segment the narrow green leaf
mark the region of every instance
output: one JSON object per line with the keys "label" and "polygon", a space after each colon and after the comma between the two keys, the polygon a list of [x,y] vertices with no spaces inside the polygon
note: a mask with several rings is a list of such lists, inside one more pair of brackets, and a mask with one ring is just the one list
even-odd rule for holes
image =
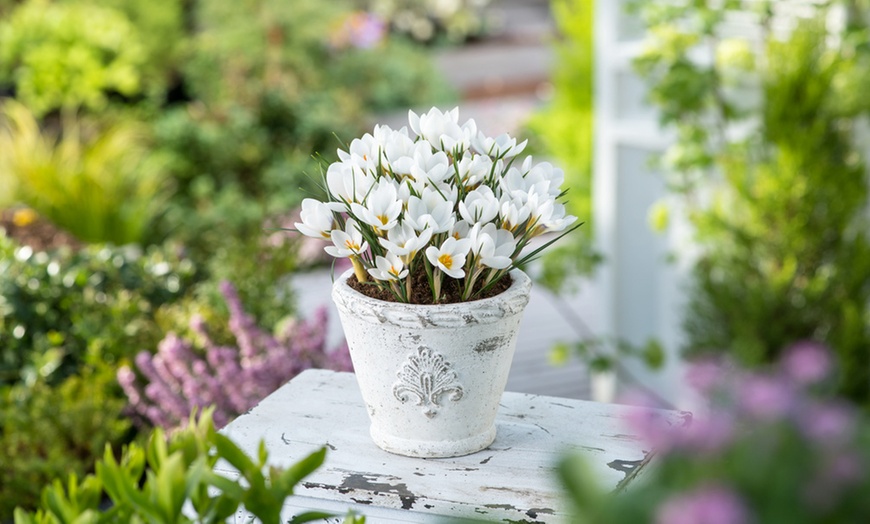
{"label": "narrow green leaf", "polygon": [[219,456],[225,459],[234,467],[246,478],[250,481],[253,476],[259,472],[257,467],[245,453],[234,443],[227,437],[219,433],[215,435],[215,443]]}
{"label": "narrow green leaf", "polygon": [[301,480],[315,471],[322,465],[325,460],[326,454],[326,446],[322,448],[296,463],[283,472],[279,477],[282,489],[285,493],[283,497],[289,496],[293,492],[293,488]]}
{"label": "narrow green leaf", "polygon": [[288,524],[300,524],[315,521],[336,517],[337,514],[327,512],[311,511],[292,516],[292,517],[288,522]]}

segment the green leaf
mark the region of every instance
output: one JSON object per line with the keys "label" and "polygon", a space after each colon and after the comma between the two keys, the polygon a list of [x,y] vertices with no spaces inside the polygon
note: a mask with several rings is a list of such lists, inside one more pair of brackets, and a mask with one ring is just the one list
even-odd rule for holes
{"label": "green leaf", "polygon": [[337,516],[336,514],[327,512],[312,511],[294,515],[288,522],[288,524],[299,524],[331,518]]}
{"label": "green leaf", "polygon": [[259,470],[250,458],[233,442],[229,438],[219,433],[214,435],[214,440],[219,456],[228,462],[239,471],[241,475],[250,481],[252,477],[258,474]]}
{"label": "green leaf", "polygon": [[549,353],[549,362],[553,365],[558,366],[565,365],[568,361],[570,359],[571,353],[570,347],[565,342],[557,342],[552,348]]}
{"label": "green leaf", "polygon": [[14,511],[14,524],[38,524],[33,515],[30,513],[19,507],[16,507]]}
{"label": "green leaf", "polygon": [[665,352],[663,347],[656,339],[650,339],[645,345],[642,352],[644,362],[652,369],[660,369],[663,365],[665,361]]}
{"label": "green leaf", "polygon": [[258,451],[258,456],[259,464],[262,468],[267,462],[268,458],[268,451],[265,444],[265,440],[261,440],[259,444]]}
{"label": "green leaf", "polygon": [[277,489],[276,496],[282,498],[282,500],[293,493],[293,489],[301,480],[315,471],[324,463],[327,451],[325,446],[296,463],[278,475],[277,480],[273,478],[273,487]]}
{"label": "green leaf", "polygon": [[183,505],[187,497],[185,467],[182,460],[184,456],[179,451],[163,459],[161,466],[154,477],[156,493],[156,500],[158,508],[163,514],[166,522],[177,522]]}

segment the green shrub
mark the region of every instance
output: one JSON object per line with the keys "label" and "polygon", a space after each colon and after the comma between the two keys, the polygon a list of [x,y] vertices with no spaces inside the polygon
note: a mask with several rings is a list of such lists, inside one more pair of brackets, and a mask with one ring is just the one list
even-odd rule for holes
{"label": "green shrub", "polygon": [[0,385],[21,382],[32,384],[42,380],[54,385],[77,373],[84,364],[114,363],[145,348],[155,348],[163,333],[154,322],[155,312],[161,305],[177,301],[187,293],[197,278],[197,273],[191,262],[155,248],[150,248],[142,255],[133,248],[125,249],[93,246],[80,252],[36,253],[27,246],[19,247],[0,234],[0,348]]}
{"label": "green shrub", "polygon": [[63,107],[84,107],[101,110],[107,106],[109,93],[116,92],[126,96],[134,96],[141,92],[147,80],[142,71],[148,55],[138,30],[122,12],[111,8],[81,3],[53,3],[43,0],[31,0],[14,9],[8,19],[0,23],[0,84],[13,85],[18,98],[39,116]]}
{"label": "green shrub", "polygon": [[109,125],[64,113],[59,131],[44,130],[26,107],[12,100],[6,100],[0,109],[0,178],[11,180],[15,188],[15,198],[83,241],[122,244],[141,241],[166,195],[160,163],[148,148],[146,128],[131,121],[122,121]]}
{"label": "green shrub", "polygon": [[74,474],[80,477],[92,470],[93,464],[107,443],[116,446],[130,438],[131,422],[122,415],[126,402],[115,379],[115,371],[103,366],[66,379],[54,388],[42,381],[30,386],[0,386],[0,461],[4,465],[0,470],[0,519],[6,520],[16,506],[32,508],[38,504],[41,487],[55,479]]}
{"label": "green shrub", "polygon": [[394,32],[404,35],[420,43],[445,42],[457,44],[472,38],[483,36],[489,29],[489,21],[485,14],[484,9],[492,0],[458,0],[447,2],[436,0],[357,0],[358,4],[362,5],[388,22]]}
{"label": "green shrub", "polygon": [[[187,37],[185,25],[185,12],[191,3],[178,0],[83,0],[89,5],[112,9],[124,14],[139,35],[145,56],[140,72],[142,79],[142,92],[146,100],[158,105],[164,102],[167,90],[178,82],[179,70],[185,56]],[[82,0],[60,0],[65,3],[74,4],[82,3]],[[134,97],[133,102],[139,100]]]}
{"label": "green shrub", "polygon": [[[207,411],[196,423],[192,422],[187,429],[175,433],[168,438],[161,430],[155,430],[144,448],[134,444],[126,448],[118,461],[108,447],[96,470],[96,475],[90,475],[79,481],[76,475],[71,476],[66,484],[56,481],[43,492],[42,506],[35,514],[19,509],[15,511],[15,524],[46,524],[58,522],[143,522],[178,523],[185,522],[214,523],[225,522],[242,506],[262,522],[280,522],[284,502],[293,492],[296,485],[322,465],[327,449],[322,448],[286,469],[267,466],[268,454],[262,444],[256,459],[249,457],[227,437],[215,431],[210,415]],[[215,473],[213,469],[219,460],[225,460],[240,472],[240,479],[232,479]],[[298,523],[324,519],[333,515],[320,512],[304,512],[293,517],[290,522]],[[349,513],[344,522],[351,524],[362,524],[365,519]],[[100,508],[103,493],[111,499],[112,505],[108,510]]]}
{"label": "green shrub", "polygon": [[[532,116],[527,125],[527,130],[537,136],[535,141],[543,144],[543,154],[555,156],[565,171],[566,184],[570,189],[567,205],[571,212],[589,224],[592,214],[593,108],[594,63],[593,40],[594,9],[592,3],[584,0],[555,0],[550,6],[562,38],[555,45],[557,60],[553,75],[554,93],[552,101],[542,110]],[[600,258],[592,246],[592,227],[584,227],[581,234],[575,234],[571,243],[557,247],[544,258],[544,270],[539,281],[553,289],[560,288],[568,275],[591,273]]]}
{"label": "green shrub", "polygon": [[419,104],[437,105],[452,101],[456,95],[448,86],[443,77],[436,72],[431,63],[418,48],[400,39],[387,39],[378,46],[371,48],[352,48],[336,55],[328,74],[336,84],[358,93],[357,103],[368,113],[375,113],[418,106]]}
{"label": "green shrub", "polygon": [[201,252],[199,245],[213,246],[205,238],[218,229],[222,237],[249,236],[269,218],[289,212],[314,188],[320,166],[312,157],[316,152],[330,151],[359,133],[369,112],[411,105],[450,95],[426,56],[419,49],[387,40],[374,49],[333,49],[329,44],[330,30],[349,10],[343,2],[286,1],[268,0],[257,4],[208,0],[198,3],[192,12],[197,30],[191,37],[190,52],[183,68],[185,88],[195,100],[161,114],[154,123],[158,147],[168,160],[168,168],[177,190],[160,228],[155,229],[159,236],[169,232]]}
{"label": "green shrub", "polygon": [[[662,8],[652,2],[641,6],[653,38],[637,62],[638,71],[651,82],[650,99],[660,108],[663,122],[676,128],[678,138],[662,159],[671,174],[670,185],[685,197],[702,252],[693,272],[694,289],[686,315],[689,354],[729,352],[746,365],[774,362],[783,347],[804,338],[831,346],[842,364],[838,391],[860,402],[870,402],[870,243],[866,213],[868,198],[867,166],[859,144],[858,124],[870,114],[868,98],[857,95],[870,89],[870,49],[865,45],[870,35],[859,16],[851,16],[841,30],[826,25],[828,9],[814,5],[793,20],[791,33],[783,37],[772,29],[773,4],[735,1],[718,6]],[[752,42],[723,36],[723,22],[735,10],[756,12],[762,39]],[[689,55],[698,44],[711,48],[716,59],[708,65],[693,61]]]}

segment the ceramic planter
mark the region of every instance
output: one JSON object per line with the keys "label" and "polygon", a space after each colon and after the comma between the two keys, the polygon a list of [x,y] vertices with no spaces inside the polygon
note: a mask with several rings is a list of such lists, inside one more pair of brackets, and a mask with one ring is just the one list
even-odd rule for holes
{"label": "ceramic planter", "polygon": [[371,420],[370,433],[375,443],[384,450],[401,455],[420,457],[449,457],[473,453],[489,446],[496,436],[495,418],[508,375],[516,344],[516,337],[522,313],[529,299],[531,280],[520,270],[511,270],[512,284],[508,290],[491,298],[464,303],[440,305],[414,305],[383,301],[368,297],[352,289],[345,281],[354,273],[351,269],[334,282],[332,293],[348,343],[358,383]]}

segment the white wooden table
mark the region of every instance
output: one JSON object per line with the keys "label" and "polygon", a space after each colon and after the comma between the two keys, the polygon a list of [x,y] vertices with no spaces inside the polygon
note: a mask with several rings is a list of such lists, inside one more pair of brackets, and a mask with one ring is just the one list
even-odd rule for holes
{"label": "white wooden table", "polygon": [[[649,451],[626,429],[625,418],[631,407],[516,393],[504,393],[497,421],[498,434],[494,443],[483,451],[463,457],[440,459],[421,459],[398,456],[383,451],[370,440],[368,417],[353,374],[309,369],[292,380],[222,430],[252,456],[256,454],[260,439],[264,440],[273,465],[286,467],[325,445],[329,448],[325,464],[301,483],[285,508],[285,517],[304,510],[319,509],[345,514],[350,507],[365,515],[369,524],[404,522],[437,522],[447,517],[519,522],[568,522],[567,507],[555,474],[555,465],[566,452],[579,452],[586,456],[602,487],[619,490],[645,466]],[[663,424],[687,425],[691,416],[686,413],[659,411]],[[234,474],[230,465],[218,464],[217,471]],[[236,522],[248,522],[248,516],[240,512]]]}

